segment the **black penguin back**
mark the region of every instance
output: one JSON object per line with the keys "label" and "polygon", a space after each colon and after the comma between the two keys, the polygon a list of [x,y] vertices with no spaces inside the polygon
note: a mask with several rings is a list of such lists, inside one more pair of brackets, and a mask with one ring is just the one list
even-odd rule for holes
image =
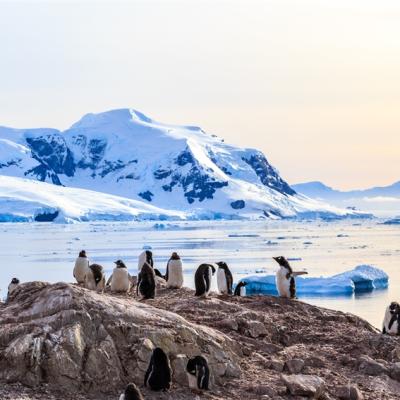
{"label": "black penguin back", "polygon": [[146,372],[145,377],[145,386],[149,386],[152,390],[156,391],[163,390],[168,390],[171,385],[172,376],[172,372],[168,356],[166,354],[161,348],[155,348],[152,354],[149,366]]}

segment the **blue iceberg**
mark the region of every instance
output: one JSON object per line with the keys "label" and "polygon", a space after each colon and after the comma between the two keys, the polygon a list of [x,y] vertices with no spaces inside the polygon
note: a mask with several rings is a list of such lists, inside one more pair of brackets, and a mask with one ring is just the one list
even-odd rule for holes
{"label": "blue iceberg", "polygon": [[[360,265],[352,270],[329,277],[314,277],[300,276],[296,277],[296,291],[298,296],[344,296],[377,289],[386,289],[388,286],[388,275],[380,269],[369,265]],[[247,295],[267,294],[272,295],[278,295],[275,279],[275,275],[262,275],[258,274],[243,278],[239,281],[247,281],[246,290]]]}

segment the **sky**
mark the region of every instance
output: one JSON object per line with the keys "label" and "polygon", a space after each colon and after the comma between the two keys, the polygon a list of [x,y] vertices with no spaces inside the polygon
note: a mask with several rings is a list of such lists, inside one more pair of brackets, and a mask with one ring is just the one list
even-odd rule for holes
{"label": "sky", "polygon": [[261,149],[289,183],[319,180],[338,189],[351,189],[390,184],[400,179],[400,2],[396,0],[262,0],[224,1],[220,0],[66,1],[0,1],[0,125],[22,128],[33,127],[51,127],[66,129],[87,112],[99,112],[117,108],[134,108],[161,122],[174,124],[197,125],[233,144]]}

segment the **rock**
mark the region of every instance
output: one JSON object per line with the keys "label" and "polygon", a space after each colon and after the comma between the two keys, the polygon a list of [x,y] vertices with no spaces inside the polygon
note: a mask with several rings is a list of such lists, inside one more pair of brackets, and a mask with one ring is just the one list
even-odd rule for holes
{"label": "rock", "polygon": [[268,368],[278,372],[282,372],[284,368],[284,362],[276,359],[271,359],[273,360],[270,360],[267,366]]}
{"label": "rock", "polygon": [[226,328],[232,330],[237,331],[239,326],[237,321],[234,319],[230,318],[226,318],[222,320],[217,324],[222,328]]}
{"label": "rock", "polygon": [[305,364],[305,362],[301,359],[292,359],[287,361],[286,360],[285,366],[286,370],[290,373],[293,374],[297,374],[301,372]]}
{"label": "rock", "polygon": [[171,361],[171,365],[173,372],[173,381],[183,386],[188,386],[188,380],[186,371],[186,367],[188,362],[188,357],[184,354],[179,354]]}
{"label": "rock", "polygon": [[323,379],[317,376],[313,375],[305,375],[300,374],[296,375],[282,375],[282,381],[286,386],[291,395],[296,396],[304,396],[313,398],[318,399],[323,393],[325,388],[325,384]]}
{"label": "rock", "polygon": [[263,349],[266,353],[271,354],[275,354],[281,351],[282,351],[282,347],[278,345],[271,343],[265,343],[263,347]]}
{"label": "rock", "polygon": [[325,361],[320,357],[314,356],[310,356],[312,357],[308,357],[305,361],[305,365],[308,366],[319,368],[321,368],[325,367]]}
{"label": "rock", "polygon": [[339,399],[344,400],[363,400],[363,397],[364,398],[362,394],[359,390],[357,386],[351,385],[347,385],[345,386],[339,386],[336,391],[336,395]]}
{"label": "rock", "polygon": [[372,376],[383,374],[388,374],[388,368],[383,365],[384,364],[379,363],[368,356],[364,355],[365,356],[361,356],[358,360],[359,368],[358,366],[359,371]]}
{"label": "rock", "polygon": [[395,380],[400,382],[400,362],[397,362],[391,365],[389,374],[391,378]]}
{"label": "rock", "polygon": [[213,374],[217,384],[226,380],[225,374],[239,375],[238,354],[234,351],[238,346],[231,338],[211,328],[191,323],[174,313],[154,307],[144,302],[136,302],[132,298],[102,294],[73,285],[63,283],[51,284],[33,282],[20,285],[10,304],[2,308],[0,316],[0,382],[19,382],[29,386],[35,386],[46,383],[69,392],[89,389],[103,393],[119,392],[130,380],[141,385],[153,348],[159,346],[168,354],[174,367],[177,381],[184,382],[182,369],[185,363],[183,355],[192,356],[205,353],[211,370],[220,373]]}
{"label": "rock", "polygon": [[244,331],[246,335],[251,337],[253,338],[257,338],[261,336],[265,336],[267,333],[267,331],[263,323],[258,321],[245,321],[244,326]]}

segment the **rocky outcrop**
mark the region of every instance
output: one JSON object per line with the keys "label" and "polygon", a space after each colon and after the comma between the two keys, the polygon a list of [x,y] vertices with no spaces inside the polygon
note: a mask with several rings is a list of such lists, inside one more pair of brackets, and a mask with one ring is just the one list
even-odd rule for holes
{"label": "rocky outcrop", "polygon": [[[155,299],[141,302],[131,297],[94,293],[73,285],[59,283],[53,285],[35,282],[21,285],[13,294],[8,305],[0,305],[0,399],[77,400],[92,398],[99,400],[115,400],[128,381],[134,381],[141,387],[146,399],[192,400],[197,397],[188,388],[186,375],[184,370],[188,357],[200,353],[208,357],[213,377],[211,390],[200,397],[205,399],[280,400],[315,398],[322,400],[342,399],[353,400],[387,400],[400,399],[400,338],[383,335],[365,321],[350,314],[324,309],[297,301],[267,296],[241,297],[211,295],[208,299],[197,299],[191,289],[169,290],[159,285]],[[143,375],[154,346],[161,346],[169,355],[173,371],[173,386],[169,393],[152,393],[142,386]],[[62,398],[55,392],[56,388],[63,391]]]}
{"label": "rocky outcrop", "polygon": [[53,285],[37,282],[21,285],[12,295],[9,305],[3,309],[0,319],[0,382],[19,382],[29,386],[45,384],[70,391],[93,391],[104,393],[117,392],[128,382],[133,381],[141,386],[154,346],[162,347],[169,356],[175,369],[174,374],[179,384],[185,384],[185,357],[203,354],[208,358],[215,383],[219,384],[224,377],[231,375],[240,375],[238,360],[241,353],[239,345],[227,336],[209,327],[194,324],[175,314],[132,299],[100,294],[70,284],[60,283]]}

